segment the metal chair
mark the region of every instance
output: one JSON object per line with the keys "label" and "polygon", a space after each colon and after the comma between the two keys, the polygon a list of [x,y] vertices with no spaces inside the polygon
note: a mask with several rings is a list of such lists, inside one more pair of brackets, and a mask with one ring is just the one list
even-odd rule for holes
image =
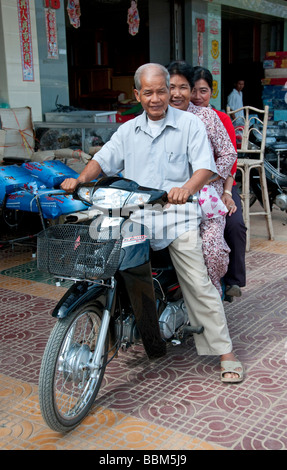
{"label": "metal chair", "polygon": [[[237,167],[240,171],[242,176],[242,190],[241,195],[243,206],[243,217],[247,230],[246,247],[246,251],[250,251],[250,216],[260,215],[264,215],[266,220],[268,234],[269,240],[274,240],[274,236],[272,220],[264,164],[264,158],[269,107],[267,106],[262,110],[249,106],[245,106],[236,110],[232,110],[227,106],[227,114],[231,116],[239,144],[237,150],[238,156]],[[263,210],[256,212],[250,212],[250,171],[255,168],[258,170],[262,192]],[[255,133],[259,144],[255,145],[250,142],[250,136],[251,132]],[[244,110],[244,117],[236,117],[236,112]]]}

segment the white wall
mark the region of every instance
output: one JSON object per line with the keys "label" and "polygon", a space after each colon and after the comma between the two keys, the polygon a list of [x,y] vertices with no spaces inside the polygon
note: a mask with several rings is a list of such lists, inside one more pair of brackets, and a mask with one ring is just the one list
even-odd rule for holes
{"label": "white wall", "polygon": [[32,117],[33,121],[42,120],[42,112],[40,86],[39,65],[37,36],[34,0],[29,0],[33,55],[34,81],[23,81],[22,70],[21,50],[20,49],[17,0],[0,0],[0,37],[2,36],[0,57],[1,59],[1,66],[5,67],[4,77],[1,71],[0,97],[9,104],[11,108],[30,106],[32,109]]}

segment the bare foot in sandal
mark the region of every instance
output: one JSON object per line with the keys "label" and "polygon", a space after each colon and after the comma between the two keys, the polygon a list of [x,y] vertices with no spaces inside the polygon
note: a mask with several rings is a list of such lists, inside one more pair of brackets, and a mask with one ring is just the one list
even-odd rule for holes
{"label": "bare foot in sandal", "polygon": [[225,354],[221,356],[221,378],[222,382],[224,382],[237,383],[242,381],[244,373],[242,364],[237,359],[233,353],[231,352],[232,353]]}

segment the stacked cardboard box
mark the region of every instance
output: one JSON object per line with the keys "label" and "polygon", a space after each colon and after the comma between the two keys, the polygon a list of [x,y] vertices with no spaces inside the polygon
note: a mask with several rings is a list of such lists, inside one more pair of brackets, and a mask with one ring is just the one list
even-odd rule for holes
{"label": "stacked cardboard box", "polygon": [[264,77],[261,81],[263,86],[262,99],[264,105],[268,105],[270,110],[270,118],[275,121],[280,121],[282,120],[287,121],[287,51],[279,51],[275,52],[267,52],[263,61]]}
{"label": "stacked cardboard box", "polygon": [[34,151],[34,144],[35,146],[31,111],[31,107],[23,107],[21,108],[16,108],[0,109],[0,160],[5,157],[10,157],[23,159],[29,159]]}

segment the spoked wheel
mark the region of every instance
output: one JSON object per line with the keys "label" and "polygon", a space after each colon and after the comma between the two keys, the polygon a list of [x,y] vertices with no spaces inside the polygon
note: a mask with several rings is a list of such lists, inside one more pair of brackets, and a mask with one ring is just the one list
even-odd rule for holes
{"label": "spoked wheel", "polygon": [[103,344],[100,368],[93,371],[91,360],[98,343],[99,333],[102,322],[102,306],[97,306],[93,303],[82,306],[66,318],[58,320],[50,336],[44,353],[40,372],[39,385],[39,399],[41,412],[43,417],[50,428],[59,432],[65,432],[69,431],[78,425],[88,413],[97,395],[104,375],[108,351],[109,338],[107,334]]}

